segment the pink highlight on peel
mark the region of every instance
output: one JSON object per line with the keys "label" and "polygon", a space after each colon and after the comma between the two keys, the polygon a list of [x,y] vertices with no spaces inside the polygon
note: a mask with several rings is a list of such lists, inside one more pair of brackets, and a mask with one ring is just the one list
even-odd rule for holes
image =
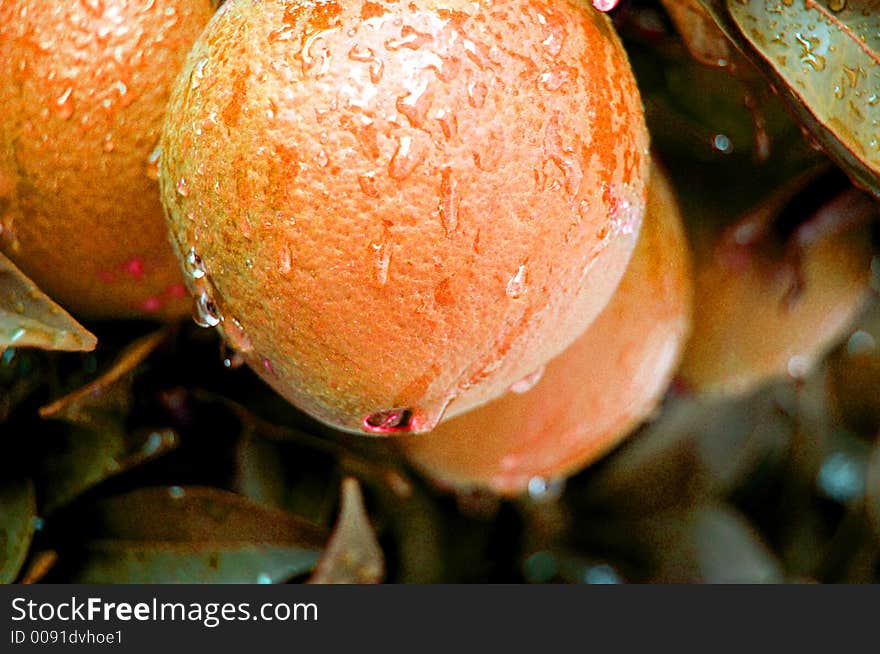
{"label": "pink highlight on peel", "polygon": [[97,278],[102,282],[107,284],[115,282],[116,278],[115,272],[107,271],[103,270],[96,273]]}
{"label": "pink highlight on peel", "polygon": [[267,373],[274,375],[275,374],[275,370],[273,365],[272,364],[268,359],[264,358],[263,361],[263,366]]}
{"label": "pink highlight on peel", "polygon": [[150,313],[154,313],[162,309],[164,303],[162,299],[155,296],[151,296],[144,300],[141,304],[141,308],[146,312]]}
{"label": "pink highlight on peel", "polygon": [[595,9],[601,12],[608,12],[614,9],[618,3],[618,0],[592,0],[592,4]]}
{"label": "pink highlight on peel", "polygon": [[143,259],[137,257],[129,260],[122,264],[121,270],[131,276],[137,279],[143,278],[144,274],[144,268],[145,268]]}

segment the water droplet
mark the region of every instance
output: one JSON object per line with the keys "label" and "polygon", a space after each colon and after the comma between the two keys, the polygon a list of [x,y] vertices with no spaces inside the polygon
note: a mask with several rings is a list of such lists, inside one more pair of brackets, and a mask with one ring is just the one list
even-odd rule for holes
{"label": "water droplet", "polygon": [[602,585],[623,584],[623,579],[617,571],[611,566],[607,564],[598,564],[587,568],[583,574],[583,580],[585,584]]}
{"label": "water droplet", "polygon": [[185,491],[182,487],[178,486],[171,486],[168,490],[168,495],[173,499],[182,499],[185,495]]}
{"label": "water droplet", "polygon": [[843,10],[846,6],[848,0],[829,0],[829,8],[835,12],[839,12]]}
{"label": "water droplet", "polygon": [[563,493],[565,486],[565,479],[553,479],[549,480],[540,476],[535,476],[530,479],[527,486],[528,494],[531,499],[537,502],[548,502],[557,500]]}
{"label": "water droplet", "polygon": [[858,330],[851,335],[847,342],[846,350],[849,356],[861,356],[868,355],[874,352],[877,346],[876,340],[870,333],[860,330]]}
{"label": "water droplet", "polygon": [[31,519],[34,531],[42,531],[45,527],[45,521],[41,516],[36,516]]}
{"label": "water droplet", "polygon": [[363,419],[362,429],[368,433],[381,434],[404,432],[410,429],[413,413],[408,409],[391,409],[393,410],[382,411],[371,414]]}
{"label": "water droplet", "polygon": [[723,134],[716,134],[712,140],[712,146],[715,150],[724,154],[729,154],[733,152],[733,145],[729,137]]}
{"label": "water droplet", "polygon": [[411,136],[406,135],[400,138],[394,154],[389,164],[388,173],[394,179],[399,180],[403,180],[410,176],[421,162],[423,158],[423,154],[417,146]]}
{"label": "water droplet", "polygon": [[401,31],[401,35],[399,38],[386,40],[384,44],[387,50],[394,51],[403,48],[414,50],[418,49],[432,40],[432,35],[420,32],[408,25],[404,25]]}
{"label": "water droplet", "polygon": [[104,138],[102,147],[104,152],[111,153],[115,149],[115,145],[112,134],[107,133]]}
{"label": "water droplet", "polygon": [[237,369],[244,365],[245,361],[244,357],[238,352],[233,351],[223,358],[223,364],[225,368],[232,369]]}
{"label": "water droplet", "polygon": [[360,188],[365,195],[374,198],[378,198],[380,195],[376,185],[373,173],[367,173],[359,176],[358,181]]}
{"label": "water droplet", "polygon": [[418,128],[422,128],[427,113],[430,108],[432,100],[431,93],[427,92],[428,84],[428,79],[422,79],[410,92],[399,97],[396,102],[396,107],[399,112],[404,115],[413,127]]}
{"label": "water droplet", "polygon": [[825,57],[814,52],[814,49],[818,47],[821,43],[817,37],[806,37],[799,33],[795,33],[795,37],[801,47],[800,61],[809,65],[816,71],[821,71],[825,69],[826,61]]}
{"label": "water droplet", "polygon": [[212,328],[216,327],[221,323],[222,319],[217,308],[212,299],[206,290],[203,290],[194,296],[193,314],[193,318],[197,325],[204,328]]}
{"label": "water droplet", "polygon": [[193,279],[198,280],[203,279],[207,273],[203,262],[201,258],[197,253],[193,245],[188,252],[185,258],[185,267],[188,273]]}
{"label": "water droplet", "polygon": [[375,253],[375,277],[376,283],[380,286],[387,284],[388,279],[391,255],[391,250],[388,241],[388,234],[384,233],[381,243],[372,243],[371,246]]}
{"label": "water droplet", "polygon": [[467,85],[467,92],[469,104],[475,108],[480,108],[484,106],[487,94],[488,94],[488,89],[482,81],[471,79]]}
{"label": "water droplet", "polygon": [[790,377],[796,380],[802,380],[808,375],[810,367],[810,361],[806,356],[800,355],[792,355],[787,362],[787,371]]}
{"label": "water droplet", "polygon": [[70,118],[73,112],[73,105],[71,98],[73,90],[72,87],[67,87],[63,93],[55,100],[56,113],[61,120],[66,120]]}
{"label": "water droplet", "polygon": [[825,496],[840,503],[845,504],[864,494],[866,482],[866,463],[845,452],[835,452],[829,456],[822,462],[817,479],[817,485]]}
{"label": "water droplet", "polygon": [[190,86],[191,90],[195,90],[199,87],[204,76],[204,70],[208,62],[208,57],[204,57],[196,63],[193,69]]}
{"label": "water droplet", "polygon": [[188,197],[189,193],[189,189],[187,181],[184,177],[180,177],[176,184],[176,190],[179,195],[184,198]]}
{"label": "water droplet", "polygon": [[441,171],[439,210],[441,222],[447,236],[451,236],[456,230],[458,225],[459,203],[459,198],[457,188],[457,184],[451,173],[450,169],[444,167]]}
{"label": "water droplet", "polygon": [[546,368],[542,366],[525,377],[511,385],[509,390],[516,394],[524,394],[533,388],[541,379]]}
{"label": "water droplet", "polygon": [[526,292],[527,278],[526,265],[520,265],[516,272],[509,280],[506,286],[505,293],[509,298],[514,299],[520,298]]}
{"label": "water droplet", "polygon": [[148,178],[154,180],[158,180],[159,172],[159,167],[161,155],[161,146],[157,144],[148,156],[146,163],[145,172]]}
{"label": "water droplet", "polygon": [[268,574],[264,573],[260,573],[257,577],[256,583],[262,585],[267,585],[272,584],[272,578]]}
{"label": "water droplet", "polygon": [[315,161],[318,166],[322,168],[326,167],[329,163],[329,157],[323,149],[315,156]]}
{"label": "water droplet", "polygon": [[292,255],[290,245],[286,243],[280,248],[279,252],[278,269],[279,273],[286,276],[291,272],[292,266]]}

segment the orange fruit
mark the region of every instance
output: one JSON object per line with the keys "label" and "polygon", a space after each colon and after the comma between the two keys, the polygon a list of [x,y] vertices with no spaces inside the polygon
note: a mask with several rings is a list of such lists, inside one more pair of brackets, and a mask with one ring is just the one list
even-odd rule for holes
{"label": "orange fruit", "polygon": [[484,487],[509,496],[527,489],[531,480],[549,480],[570,475],[600,457],[623,438],[654,409],[671,380],[688,330],[691,306],[691,288],[689,251],[673,189],[656,166],[651,175],[646,216],[635,252],[618,289],[605,309],[571,347],[550,362],[531,388],[525,382],[500,399],[448,421],[429,434],[401,438],[396,441],[411,462],[442,485],[464,490]]}
{"label": "orange fruit", "polygon": [[[802,290],[793,302],[788,301],[793,278],[781,264],[781,254],[762,247],[755,249],[742,259],[719,255],[719,235],[705,247],[696,247],[694,283],[695,289],[693,332],[683,357],[680,375],[686,386],[695,391],[712,394],[744,394],[770,379],[790,376],[797,379],[806,376],[845,335],[864,307],[869,293],[872,250],[869,219],[833,232],[807,243],[798,256]],[[858,213],[868,217],[878,211],[872,199],[851,190],[817,210],[836,213],[844,220]],[[797,180],[782,188],[749,215],[761,219],[760,212],[777,211],[803,183]]]}
{"label": "orange fruit", "polygon": [[379,433],[431,430],[445,413],[452,416],[494,398],[567,347],[606,305],[632,253],[643,213],[648,142],[639,95],[625,53],[606,16],[569,0],[446,0],[319,2],[226,2],[193,48],[172,96],[162,144],[161,184],[171,230],[207,324],[217,324],[248,363],[281,394],[314,416],[343,430]]}
{"label": "orange fruit", "polygon": [[123,0],[71,0],[57,3],[38,0],[6,0],[0,3],[0,227],[0,247],[45,291],[75,314],[88,317],[178,316],[187,312],[190,306],[177,263],[170,247],[157,185],[158,140],[169,90],[189,48],[213,12],[210,0],[156,0],[148,3]]}

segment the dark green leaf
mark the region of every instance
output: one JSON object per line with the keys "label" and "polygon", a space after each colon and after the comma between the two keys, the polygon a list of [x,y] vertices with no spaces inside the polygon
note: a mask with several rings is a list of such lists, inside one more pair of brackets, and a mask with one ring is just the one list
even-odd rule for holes
{"label": "dark green leaf", "polygon": [[293,515],[257,504],[236,494],[207,487],[164,487],[142,489],[103,502],[95,509],[94,538],[87,544],[85,561],[74,575],[74,580],[81,583],[153,583],[186,582],[192,583],[279,582],[310,571],[318,559],[325,537],[322,529]]}
{"label": "dark green leaf", "polygon": [[137,340],[125,349],[109,369],[92,382],[40,409],[41,417],[62,420],[72,425],[71,429],[47,439],[45,455],[41,458],[40,485],[43,511],[50,512],[74,499],[83,492],[105,480],[168,452],[177,446],[178,438],[174,431],[167,429],[128,431],[126,422],[132,398],[132,373],[165,338],[165,331],[160,331]]}
{"label": "dark green leaf", "polygon": [[36,515],[35,494],[33,485],[28,479],[15,482],[9,482],[0,487],[0,583],[10,583],[15,580],[27,556],[34,531],[34,522]]}
{"label": "dark green leaf", "polygon": [[47,350],[92,351],[97,343],[97,339],[47,296],[4,255],[0,252],[0,352],[9,347],[32,347]]}

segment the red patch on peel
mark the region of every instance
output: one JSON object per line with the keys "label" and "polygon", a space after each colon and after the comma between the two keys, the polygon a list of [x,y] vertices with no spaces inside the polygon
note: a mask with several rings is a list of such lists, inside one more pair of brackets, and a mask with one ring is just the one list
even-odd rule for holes
{"label": "red patch on peel", "polygon": [[136,257],[122,264],[121,269],[123,272],[137,279],[143,278],[144,274],[144,263],[143,259]]}
{"label": "red patch on peel", "polygon": [[273,365],[272,364],[268,359],[264,358],[263,361],[263,366],[266,371],[270,374],[274,375],[275,374],[275,370]]}
{"label": "red patch on peel", "polygon": [[96,275],[99,280],[104,283],[113,283],[116,279],[116,275],[110,271],[106,271],[102,270],[97,272]]}

